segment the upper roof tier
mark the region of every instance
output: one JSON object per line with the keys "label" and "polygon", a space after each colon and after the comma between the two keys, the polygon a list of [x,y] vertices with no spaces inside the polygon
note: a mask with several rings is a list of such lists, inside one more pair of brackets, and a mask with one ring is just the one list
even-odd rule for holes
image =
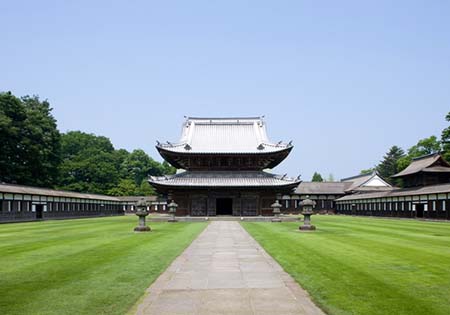
{"label": "upper roof tier", "polygon": [[[293,146],[289,143],[278,142],[274,143],[269,140],[266,131],[266,125],[262,117],[222,118],[208,118],[188,117],[183,125],[180,140],[176,143],[167,142],[163,143],[158,142],[156,147],[160,153],[165,159],[176,167],[181,168],[192,168],[192,165],[179,161],[184,157],[190,156],[215,155],[229,156],[236,155],[255,155],[266,156],[267,164],[254,166],[259,169],[264,168],[272,168],[281,162],[289,153]],[[269,157],[278,156],[274,159]],[[227,166],[231,166],[229,162]]]}
{"label": "upper roof tier", "polygon": [[421,172],[428,173],[450,173],[450,164],[444,160],[442,156],[438,153],[431,153],[433,154],[426,155],[413,159],[409,166],[400,172],[391,177],[397,178],[401,178],[407,176],[413,175]]}

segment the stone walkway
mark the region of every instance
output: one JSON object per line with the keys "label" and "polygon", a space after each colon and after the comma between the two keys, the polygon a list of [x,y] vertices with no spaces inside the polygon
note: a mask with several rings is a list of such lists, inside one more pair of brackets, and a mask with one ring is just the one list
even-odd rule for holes
{"label": "stone walkway", "polygon": [[313,304],[308,295],[261,247],[237,222],[227,221],[211,222],[199,236],[148,289],[148,295],[139,306],[136,314],[141,315],[160,314],[169,315],[178,314],[182,315],[199,314],[255,314],[280,315],[303,314],[324,314],[318,307]]}

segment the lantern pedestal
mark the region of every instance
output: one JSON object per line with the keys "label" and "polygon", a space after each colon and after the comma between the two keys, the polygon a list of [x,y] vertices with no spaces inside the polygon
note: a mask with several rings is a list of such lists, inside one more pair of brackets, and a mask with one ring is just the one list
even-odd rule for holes
{"label": "lantern pedestal", "polygon": [[281,212],[280,210],[282,206],[278,201],[277,199],[271,206],[272,209],[273,207],[273,212],[274,218],[271,219],[271,222],[281,222],[280,213]]}
{"label": "lantern pedestal", "polygon": [[134,229],[135,232],[147,232],[151,231],[151,229],[150,227],[146,225],[146,215],[147,217],[149,213],[146,211],[137,211],[136,214],[139,218],[139,225],[136,227]]}
{"label": "lantern pedestal", "polygon": [[178,206],[178,204],[177,204],[172,200],[170,204],[168,205],[169,211],[169,212],[172,216],[171,217],[168,221],[169,222],[178,222],[175,215],[176,215],[176,210]]}
{"label": "lantern pedestal", "polygon": [[315,226],[311,224],[311,215],[314,215],[313,209],[315,205],[314,201],[309,199],[309,196],[306,196],[306,199],[300,203],[303,209],[304,210],[300,213],[304,216],[303,224],[299,228],[300,231],[312,231],[317,230]]}
{"label": "lantern pedestal", "polygon": [[314,213],[310,212],[302,212],[302,213],[304,216],[304,224],[298,228],[300,229],[298,230],[305,231],[311,231],[316,229],[316,227],[315,226],[311,224],[311,215]]}

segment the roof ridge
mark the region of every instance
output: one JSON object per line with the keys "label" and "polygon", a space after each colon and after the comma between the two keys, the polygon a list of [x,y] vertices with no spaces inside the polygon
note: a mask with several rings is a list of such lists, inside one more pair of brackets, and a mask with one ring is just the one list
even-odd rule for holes
{"label": "roof ridge", "polygon": [[0,187],[3,186],[11,186],[19,188],[30,189],[43,190],[57,192],[61,193],[78,194],[89,196],[108,197],[113,198],[117,198],[118,196],[94,193],[86,192],[73,191],[57,189],[45,187],[34,186],[19,184],[14,184],[2,182],[0,182]]}
{"label": "roof ridge", "polygon": [[199,117],[189,116],[185,116],[186,118],[186,120],[237,120],[241,119],[246,120],[257,120],[255,119],[261,120],[265,117],[263,116],[250,116],[244,117],[246,116],[236,117],[225,117],[227,116],[221,117]]}
{"label": "roof ridge", "polygon": [[74,193],[92,195],[102,196],[113,197],[118,197],[116,196],[107,195],[94,193],[84,192],[74,191],[57,189],[53,188],[36,186],[9,183],[1,182],[0,185],[3,186],[11,186],[24,188],[39,189],[55,191],[60,192]]}
{"label": "roof ridge", "polygon": [[378,175],[378,172],[374,171],[373,172],[364,174],[361,174],[345,178],[343,178],[339,181],[343,182],[341,181],[346,181],[352,179],[354,179],[366,176],[371,176]]}
{"label": "roof ridge", "polygon": [[440,155],[440,151],[436,151],[436,152],[431,153],[419,156],[420,157],[412,158],[412,161],[420,160],[423,159],[434,156]]}
{"label": "roof ridge", "polygon": [[347,184],[341,181],[325,181],[321,182],[307,181],[302,181],[302,183],[313,183],[328,184],[334,184],[338,183],[341,184]]}

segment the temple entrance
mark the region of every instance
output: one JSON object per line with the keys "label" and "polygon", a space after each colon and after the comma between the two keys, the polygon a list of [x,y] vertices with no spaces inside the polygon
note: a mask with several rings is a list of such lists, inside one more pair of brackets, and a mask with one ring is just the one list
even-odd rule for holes
{"label": "temple entrance", "polygon": [[416,217],[419,218],[423,218],[424,216],[424,204],[417,204],[415,205],[416,207]]}
{"label": "temple entrance", "polygon": [[233,211],[232,207],[233,201],[232,203],[232,198],[217,198],[216,201],[216,215],[232,215]]}

